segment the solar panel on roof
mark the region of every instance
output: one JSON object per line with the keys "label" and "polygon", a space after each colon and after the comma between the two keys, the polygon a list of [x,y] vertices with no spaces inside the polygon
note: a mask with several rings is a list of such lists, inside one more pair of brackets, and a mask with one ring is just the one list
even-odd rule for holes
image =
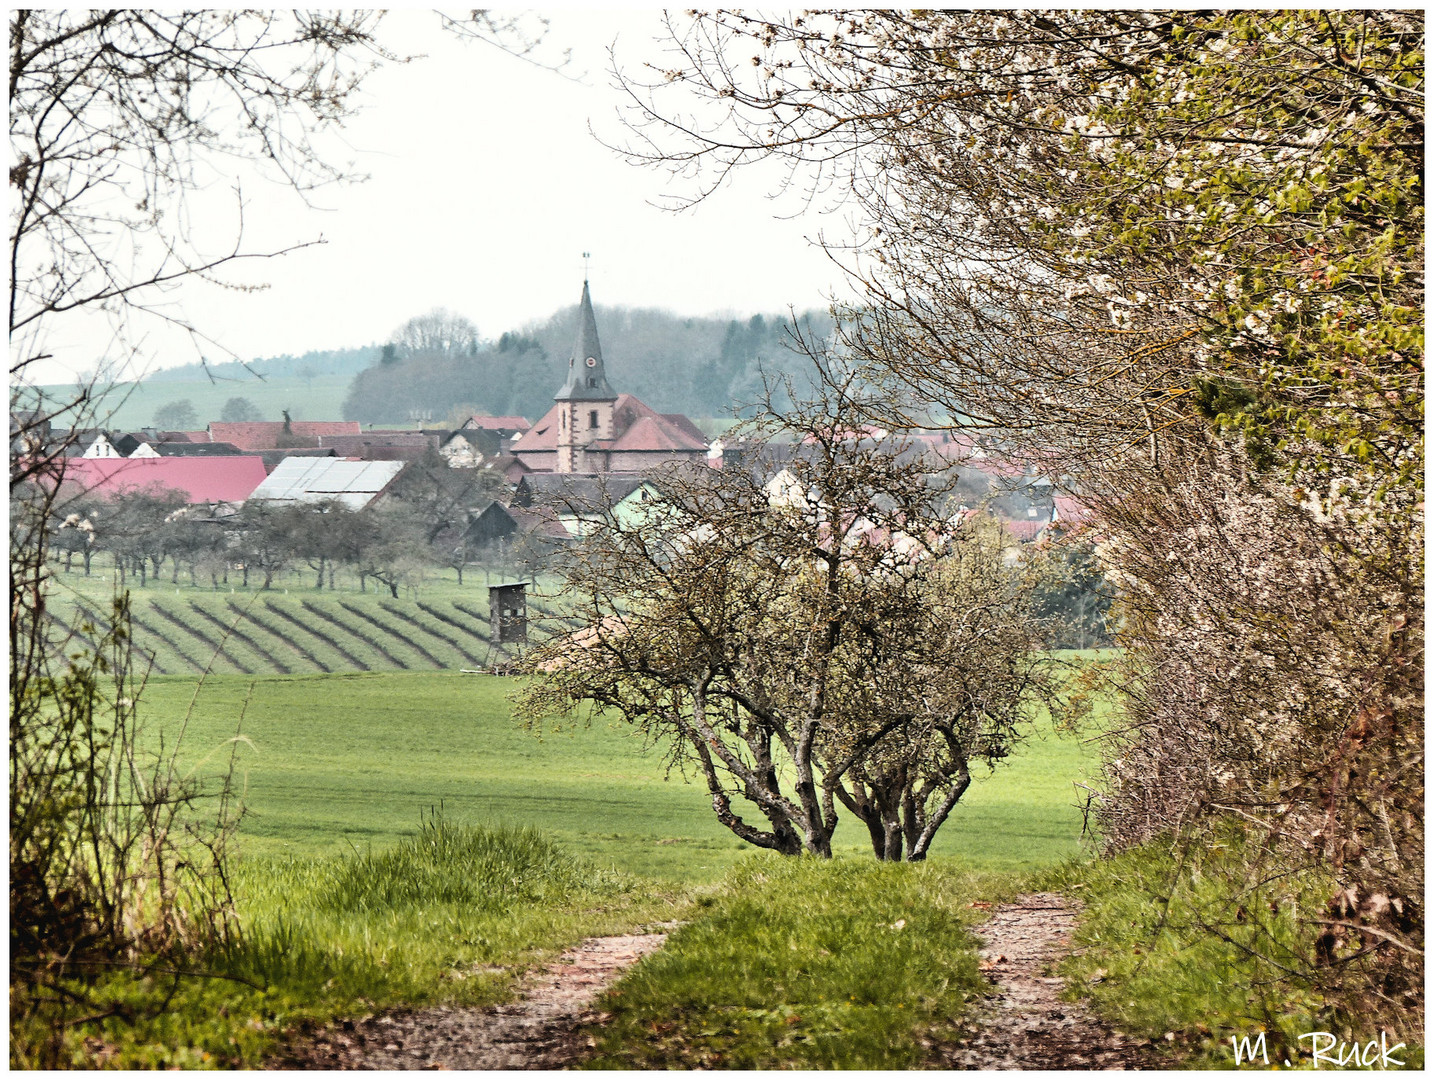
{"label": "solar panel on roof", "polygon": [[274,470],[254,492],[252,497],[265,500],[315,502],[333,498],[354,509],[362,508],[398,474],[404,463],[400,461],[365,462],[331,458],[290,457],[281,460]]}

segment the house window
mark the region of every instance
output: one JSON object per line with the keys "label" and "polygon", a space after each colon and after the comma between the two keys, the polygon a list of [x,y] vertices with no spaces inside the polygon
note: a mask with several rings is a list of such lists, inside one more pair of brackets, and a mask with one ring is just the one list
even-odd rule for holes
{"label": "house window", "polygon": [[586,382],[587,386],[590,388],[596,388],[596,379],[592,376],[588,376]]}
{"label": "house window", "polygon": [[595,429],[598,427],[598,413],[595,409],[589,412],[589,429]]}

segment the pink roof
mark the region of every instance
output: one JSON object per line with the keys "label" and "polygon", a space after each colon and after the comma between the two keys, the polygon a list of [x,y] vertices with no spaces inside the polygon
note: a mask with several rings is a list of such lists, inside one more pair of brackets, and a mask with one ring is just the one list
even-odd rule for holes
{"label": "pink roof", "polygon": [[639,418],[612,442],[611,449],[615,451],[687,451],[706,448],[705,440],[695,440],[678,426],[662,416],[653,415]]}
{"label": "pink roof", "polygon": [[1029,542],[1035,540],[1042,530],[1048,526],[1049,522],[1038,520],[1007,520],[1002,522],[1003,527],[1012,535],[1024,542]]}
{"label": "pink roof", "polygon": [[81,490],[102,496],[151,487],[176,490],[183,493],[188,503],[244,501],[267,476],[262,459],[257,456],[201,456],[189,457],[67,459],[64,475],[64,483],[77,485]]}
{"label": "pink roof", "polygon": [[[216,421],[209,424],[208,430],[211,440],[219,442],[229,442],[244,450],[260,450],[275,449],[284,428],[283,421],[228,422]],[[357,435],[362,433],[361,425],[356,421],[293,421],[290,426],[293,436],[308,438],[324,435]]]}
{"label": "pink roof", "polygon": [[1054,496],[1054,503],[1057,519],[1063,522],[1073,524],[1082,520],[1088,516],[1090,512],[1086,506],[1076,499],[1068,496]]}

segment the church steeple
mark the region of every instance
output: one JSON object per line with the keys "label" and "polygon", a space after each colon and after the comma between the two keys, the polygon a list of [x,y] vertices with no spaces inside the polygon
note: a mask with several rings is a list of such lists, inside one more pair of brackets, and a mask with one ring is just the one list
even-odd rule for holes
{"label": "church steeple", "polygon": [[608,402],[615,401],[618,396],[608,384],[587,280],[585,278],[580,304],[577,336],[571,357],[566,381],[555,397],[556,402],[575,401]]}

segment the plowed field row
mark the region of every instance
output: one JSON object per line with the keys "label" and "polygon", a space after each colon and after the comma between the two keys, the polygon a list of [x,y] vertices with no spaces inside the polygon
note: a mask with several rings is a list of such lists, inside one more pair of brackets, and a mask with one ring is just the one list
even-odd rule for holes
{"label": "plowed field row", "polygon": [[[186,592],[131,594],[135,647],[152,658],[156,673],[212,671],[217,674],[300,674],[354,671],[453,670],[483,664],[489,648],[489,625],[482,603],[439,599],[421,601],[355,596],[261,594],[256,601],[247,596]],[[86,620],[104,624],[100,614],[80,599],[62,600],[54,606],[65,628],[77,630]]]}

